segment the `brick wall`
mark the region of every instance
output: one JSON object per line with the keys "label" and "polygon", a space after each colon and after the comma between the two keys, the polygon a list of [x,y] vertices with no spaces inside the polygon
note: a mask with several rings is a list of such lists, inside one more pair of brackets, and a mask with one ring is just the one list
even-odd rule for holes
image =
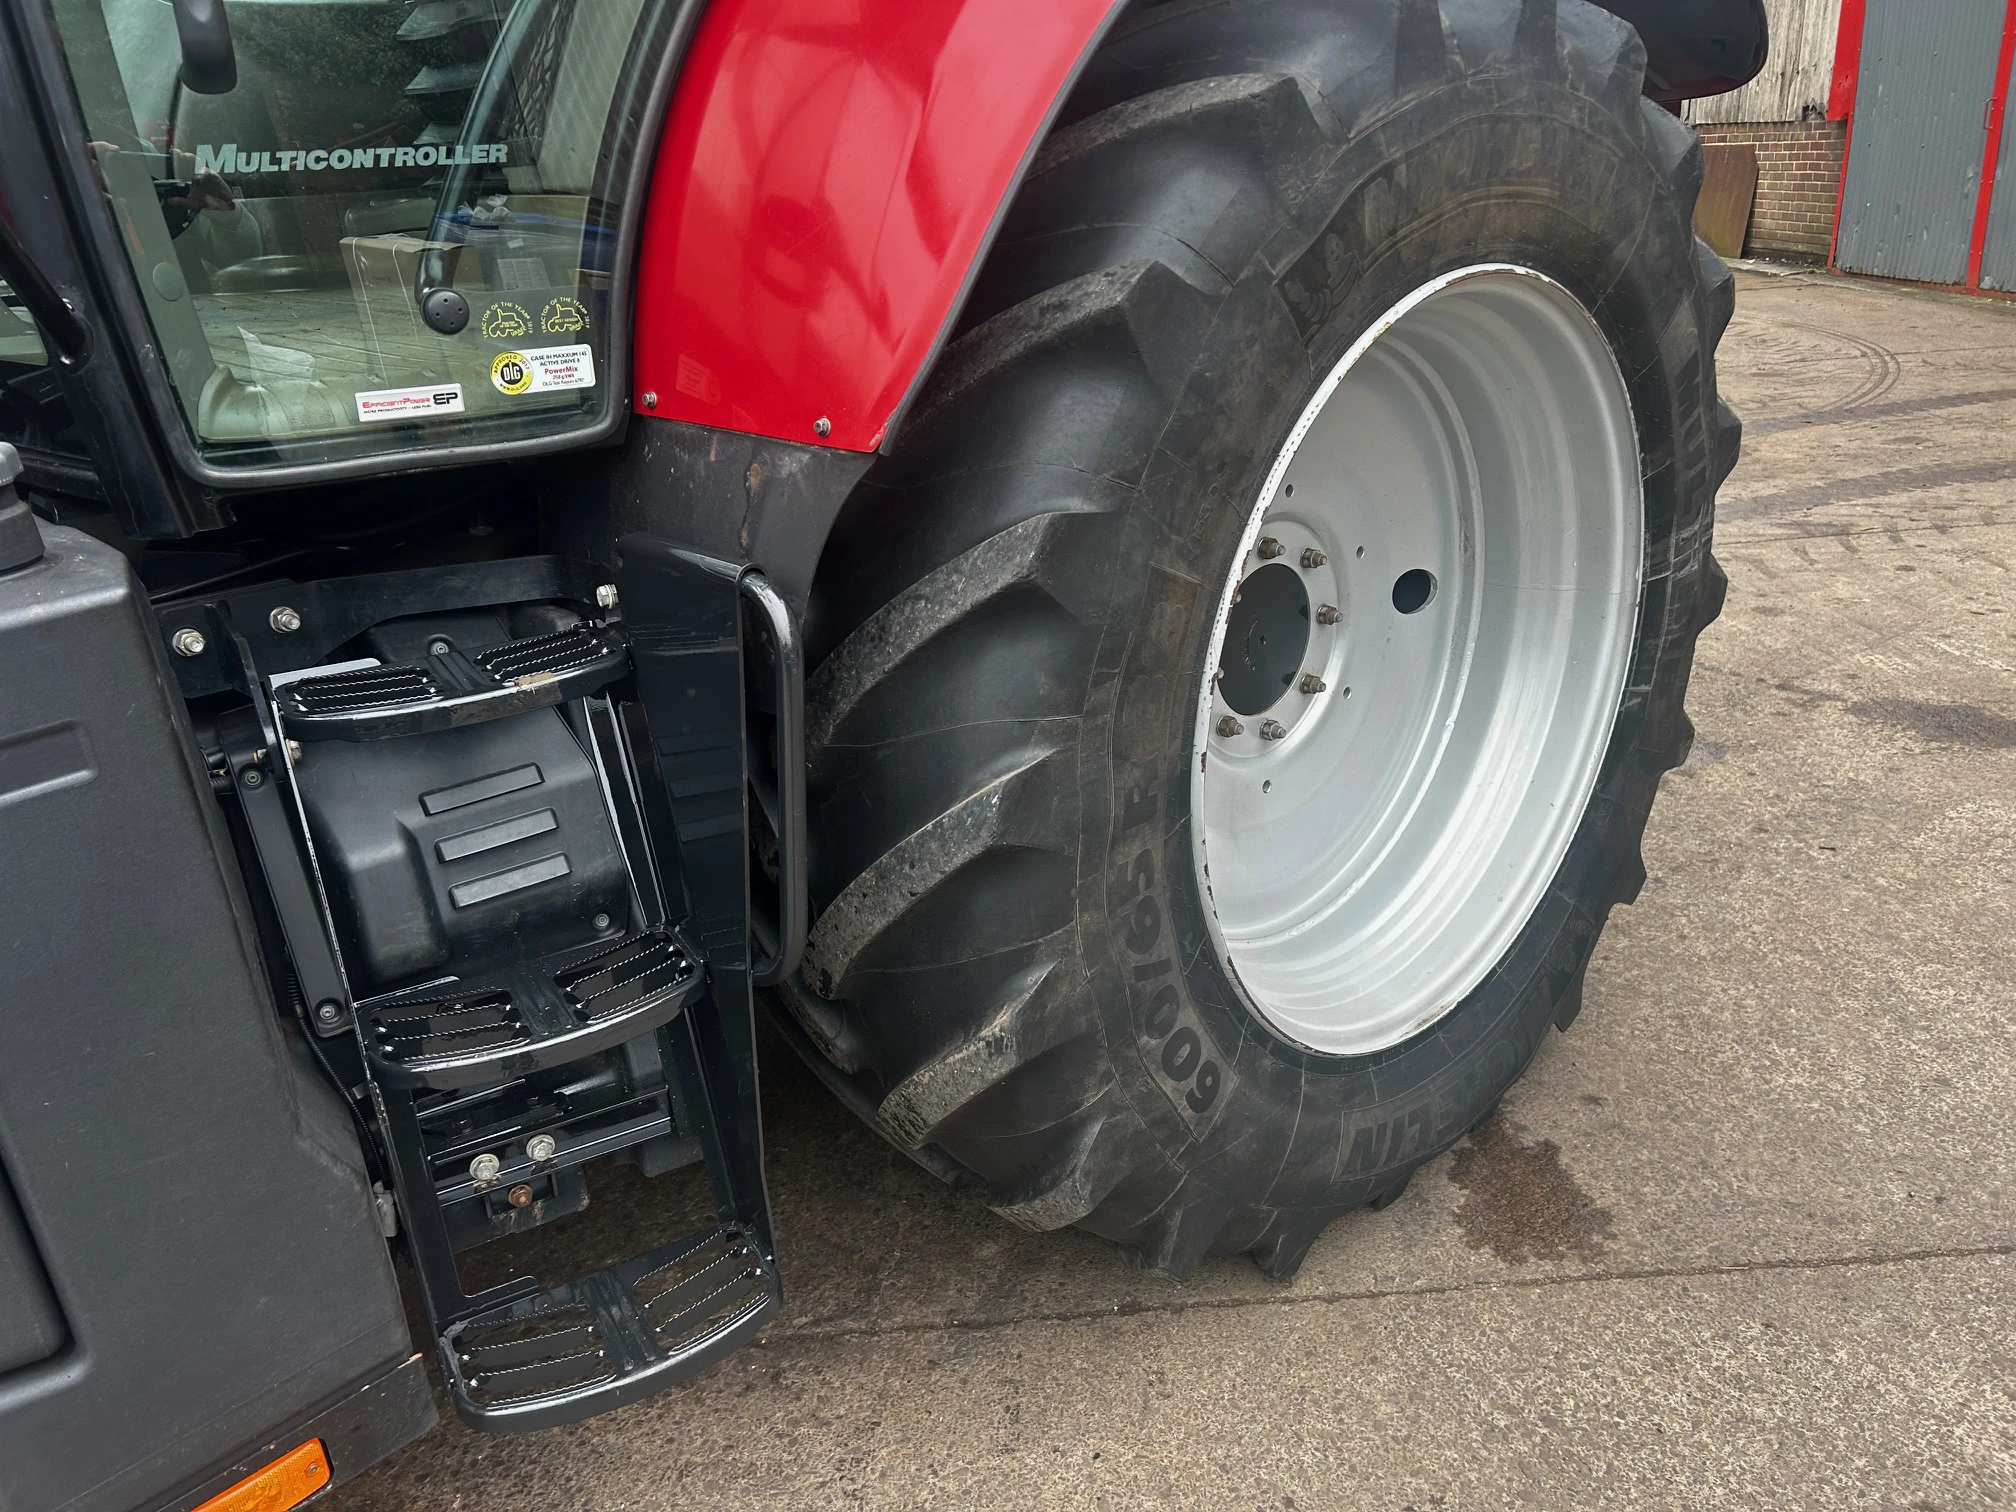
{"label": "brick wall", "polygon": [[1817,120],[1786,123],[1702,123],[1696,127],[1705,145],[1750,144],[1757,149],[1759,178],[1745,245],[1746,254],[1826,260],[1831,250],[1845,143],[1845,123]]}

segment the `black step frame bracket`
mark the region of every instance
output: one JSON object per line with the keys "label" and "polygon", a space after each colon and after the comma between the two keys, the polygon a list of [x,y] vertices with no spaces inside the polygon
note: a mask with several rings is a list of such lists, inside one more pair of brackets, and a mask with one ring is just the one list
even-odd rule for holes
{"label": "black step frame bracket", "polygon": [[[690,1092],[702,1097],[720,1148],[709,1156],[710,1175],[720,1165],[725,1221],[749,1230],[769,1255],[775,1252],[764,1180],[753,996],[749,956],[749,842],[741,608],[748,569],[678,548],[660,538],[633,534],[621,540],[618,581],[631,648],[634,691],[644,720],[629,722],[645,819],[657,858],[677,857],[684,890],[685,933],[699,945],[708,970],[712,1013],[686,1013],[671,1026],[690,1040],[690,1063],[701,1073]],[[673,878],[659,877],[672,907]]]}
{"label": "black step frame bracket", "polygon": [[[633,699],[617,706],[625,774],[640,802],[646,865],[632,867],[646,912],[681,918],[681,935],[696,943],[707,970],[706,989],[658,1032],[677,1107],[700,1141],[719,1221],[715,1229],[545,1292],[524,1286],[467,1299],[454,1281],[452,1256],[435,1268],[430,1301],[451,1396],[463,1421],[490,1432],[549,1426],[584,1419],[688,1378],[753,1338],[782,1303],[764,1174],[750,963],[749,820],[742,611],[746,568],[686,551],[653,536],[624,538],[618,584],[631,651]],[[480,1400],[485,1381],[516,1373],[562,1379],[552,1389],[500,1405]],[[674,1342],[655,1333],[651,1310],[667,1299],[679,1303],[669,1321],[690,1320]],[[647,1298],[641,1288],[689,1261],[697,1267],[660,1296]],[[426,1168],[415,1122],[405,1159]]]}
{"label": "black step frame bracket", "polygon": [[590,561],[556,556],[532,556],[301,582],[283,581],[173,598],[154,607],[164,643],[173,648],[178,631],[195,630],[203,642],[193,655],[179,650],[169,660],[186,699],[243,687],[244,674],[232,643],[236,636],[266,674],[293,672],[325,663],[333,649],[388,618],[531,601],[560,601],[576,605],[592,617],[606,574]]}

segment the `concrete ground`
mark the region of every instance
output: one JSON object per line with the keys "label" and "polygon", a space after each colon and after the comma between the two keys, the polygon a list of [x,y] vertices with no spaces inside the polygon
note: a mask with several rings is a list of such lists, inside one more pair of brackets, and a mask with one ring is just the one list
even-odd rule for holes
{"label": "concrete ground", "polygon": [[[1588,976],[1587,1012],[1544,1050],[1495,1123],[1423,1172],[1398,1205],[1335,1224],[1291,1285],[1268,1284],[1246,1261],[1209,1261],[1187,1286],[1136,1270],[1109,1245],[1081,1234],[1023,1235],[892,1153],[778,1052],[767,1070],[766,1117],[788,1310],[764,1341],[693,1384],[582,1426],[531,1438],[490,1438],[445,1425],[329,1501],[330,1510],[890,1507],[1537,1508],[1874,1507],[1946,1512],[2016,1503],[2016,686],[2016,308],[1830,279],[1745,274],[1722,365],[1723,390],[1749,423],[1744,462],[1723,495],[1717,544],[1732,581],[1726,617],[1702,639],[1691,704],[1701,739],[1653,815],[1644,897],[1614,918]],[[554,1262],[589,1265],[663,1226],[661,1184],[605,1179],[582,1232],[542,1231]]]}

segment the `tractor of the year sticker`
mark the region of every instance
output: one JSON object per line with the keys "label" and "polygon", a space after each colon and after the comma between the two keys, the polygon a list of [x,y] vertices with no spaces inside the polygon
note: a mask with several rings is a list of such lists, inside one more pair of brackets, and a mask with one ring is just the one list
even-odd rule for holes
{"label": "tractor of the year sticker", "polygon": [[512,396],[556,390],[590,388],[596,383],[592,349],[587,344],[562,347],[500,352],[493,359],[490,371],[491,383],[501,394]]}

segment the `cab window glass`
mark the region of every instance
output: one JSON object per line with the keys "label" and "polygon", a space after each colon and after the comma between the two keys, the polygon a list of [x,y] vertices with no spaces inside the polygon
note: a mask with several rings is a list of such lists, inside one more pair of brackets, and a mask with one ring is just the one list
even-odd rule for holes
{"label": "cab window glass", "polygon": [[213,461],[270,464],[383,449],[548,435],[592,422],[604,405],[604,337],[616,241],[615,191],[635,145],[627,138],[665,0],[227,0],[237,82],[226,94],[196,94],[182,83],[174,13],[167,0],[55,0],[58,24],[89,129],[93,169],[110,200],[177,398],[193,436]]}

